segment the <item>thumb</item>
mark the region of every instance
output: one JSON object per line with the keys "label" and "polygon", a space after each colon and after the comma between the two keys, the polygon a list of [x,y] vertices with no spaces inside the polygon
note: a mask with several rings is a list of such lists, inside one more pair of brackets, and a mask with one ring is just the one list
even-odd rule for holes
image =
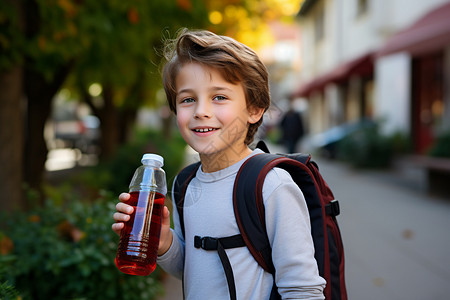
{"label": "thumb", "polygon": [[167,207],[165,206],[164,206],[161,225],[161,231],[159,247],[158,251],[158,255],[162,255],[163,254],[169,249],[172,242],[173,237],[172,233],[170,229],[170,213]]}
{"label": "thumb", "polygon": [[164,226],[170,226],[170,212],[168,208],[166,207],[168,206],[164,206],[163,210],[162,221],[161,225]]}

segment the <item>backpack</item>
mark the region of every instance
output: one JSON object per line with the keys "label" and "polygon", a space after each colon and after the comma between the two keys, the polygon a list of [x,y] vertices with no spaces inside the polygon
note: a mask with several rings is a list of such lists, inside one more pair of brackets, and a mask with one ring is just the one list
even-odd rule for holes
{"label": "backpack", "polygon": [[[262,188],[265,177],[272,168],[277,167],[288,171],[295,182],[300,188],[305,198],[310,216],[312,236],[315,249],[315,256],[320,276],[324,278],[327,283],[324,290],[325,300],[347,300],[344,269],[344,256],[342,240],[336,217],[340,212],[339,202],[334,199],[333,194],[319,172],[317,164],[311,160],[311,156],[307,154],[270,154],[268,149],[264,142],[260,141],[256,146],[267,153],[257,154],[246,160],[239,170],[235,180],[233,194],[233,204],[236,221],[241,234],[223,238],[204,237],[194,236],[194,247],[199,248],[218,251],[226,276],[231,299],[236,300],[236,292],[232,268],[224,249],[247,246],[252,255],[262,268],[274,275],[275,271],[272,261],[270,244],[265,229],[265,223],[264,206],[262,196]],[[174,183],[174,199],[179,216],[181,229],[184,237],[184,223],[183,210],[184,196],[189,182],[194,178],[200,162],[188,166],[179,173]],[[281,299],[276,287],[274,278],[274,283],[270,299]]]}

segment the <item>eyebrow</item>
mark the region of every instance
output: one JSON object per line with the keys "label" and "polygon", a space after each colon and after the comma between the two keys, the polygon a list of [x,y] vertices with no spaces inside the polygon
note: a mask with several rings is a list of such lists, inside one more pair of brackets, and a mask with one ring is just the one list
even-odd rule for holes
{"label": "eyebrow", "polygon": [[176,92],[177,95],[183,93],[190,93],[194,90],[190,89],[183,89],[181,90]]}
{"label": "eyebrow", "polygon": [[[225,87],[219,86],[215,86],[209,89],[211,91],[218,92],[223,91],[227,91],[232,92],[232,89]],[[191,93],[195,90],[188,88],[186,88],[176,92],[178,93],[176,94],[187,93]]]}

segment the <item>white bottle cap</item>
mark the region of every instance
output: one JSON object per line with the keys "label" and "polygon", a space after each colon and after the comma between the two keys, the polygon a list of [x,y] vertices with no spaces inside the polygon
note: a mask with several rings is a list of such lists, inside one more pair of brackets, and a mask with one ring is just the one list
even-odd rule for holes
{"label": "white bottle cap", "polygon": [[152,154],[149,153],[145,154],[144,154],[141,160],[142,165],[143,164],[147,164],[151,161],[155,162],[156,166],[158,167],[162,167],[164,164],[164,160],[162,156],[156,154]]}

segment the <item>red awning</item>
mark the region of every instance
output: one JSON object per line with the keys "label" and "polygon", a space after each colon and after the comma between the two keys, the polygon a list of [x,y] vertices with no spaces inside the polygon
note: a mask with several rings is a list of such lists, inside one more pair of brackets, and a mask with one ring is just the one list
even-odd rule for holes
{"label": "red awning", "polygon": [[374,53],[370,52],[357,58],[342,64],[330,72],[317,77],[312,80],[301,85],[291,96],[292,98],[303,97],[307,97],[314,91],[323,89],[327,84],[334,83],[340,83],[346,81],[351,75],[367,76],[373,73],[373,54]]}
{"label": "red awning", "polygon": [[409,27],[399,32],[390,38],[382,48],[378,51],[377,56],[382,56],[402,51],[406,51],[414,55],[430,52],[443,48],[450,43],[450,2],[449,2],[429,12]]}

